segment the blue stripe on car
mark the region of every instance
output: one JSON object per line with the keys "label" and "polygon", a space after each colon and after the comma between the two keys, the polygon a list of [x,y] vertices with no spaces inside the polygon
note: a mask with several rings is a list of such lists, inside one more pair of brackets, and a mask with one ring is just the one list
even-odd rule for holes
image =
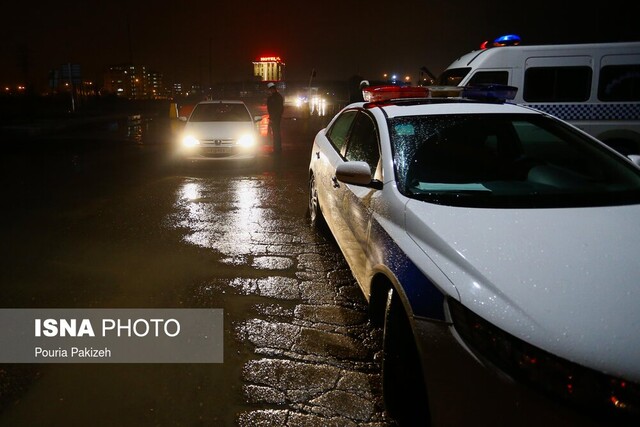
{"label": "blue stripe on car", "polygon": [[393,239],[376,221],[372,221],[371,234],[371,246],[382,257],[374,261],[385,265],[393,274],[401,286],[410,304],[414,315],[439,320],[445,320],[444,311],[444,295],[434,284],[409,258]]}

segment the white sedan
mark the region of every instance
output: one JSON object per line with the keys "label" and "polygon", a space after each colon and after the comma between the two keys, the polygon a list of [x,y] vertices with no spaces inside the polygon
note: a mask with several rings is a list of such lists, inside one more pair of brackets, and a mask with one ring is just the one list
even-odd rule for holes
{"label": "white sedan", "polygon": [[519,425],[610,425],[640,422],[640,239],[640,167],[573,126],[538,111],[489,98],[503,87],[468,89],[459,97],[452,97],[451,88],[370,87],[365,95],[371,102],[351,104],[338,113],[314,138],[309,169],[309,213],[312,223],[333,235],[370,305],[372,321],[384,327],[382,372],[385,406],[400,425]]}
{"label": "white sedan", "polygon": [[201,161],[206,160],[210,161],[234,159],[239,160],[253,160],[256,156],[259,149],[259,135],[256,123],[261,120],[262,116],[253,117],[245,103],[238,100],[210,100],[197,103],[188,117],[180,117],[186,122],[181,137],[179,147],[179,154],[183,159]]}

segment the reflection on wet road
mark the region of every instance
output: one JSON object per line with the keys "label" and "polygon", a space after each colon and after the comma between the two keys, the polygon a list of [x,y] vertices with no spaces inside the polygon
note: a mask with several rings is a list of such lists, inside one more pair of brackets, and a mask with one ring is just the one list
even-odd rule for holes
{"label": "reflection on wet road", "polygon": [[368,323],[364,302],[350,274],[332,242],[326,241],[309,226],[305,218],[306,184],[278,174],[262,174],[253,177],[209,178],[187,178],[179,190],[171,223],[183,230],[185,242],[213,250],[221,255],[220,263],[237,267],[239,274],[226,278],[217,277],[200,285],[194,292],[204,307],[214,303],[222,293],[230,300],[251,296],[253,302],[234,323],[234,339],[253,348],[254,355],[244,363],[241,377],[243,393],[250,405],[239,414],[237,421],[240,426],[271,425],[364,425],[384,422],[380,394],[379,366],[375,360],[379,350],[379,331],[373,330]]}
{"label": "reflection on wet road", "polygon": [[62,179],[46,180],[48,171],[28,180],[28,188],[14,191],[12,206],[0,229],[2,240],[12,244],[2,255],[0,296],[4,307],[137,307],[224,308],[225,318],[224,364],[163,365],[143,364],[0,366],[0,425],[77,426],[335,426],[383,427],[393,425],[382,409],[379,371],[380,331],[369,324],[364,300],[334,242],[311,228],[306,217],[308,152],[315,128],[292,120],[283,125],[283,157],[261,156],[254,166],[177,168],[168,161],[167,150],[135,142],[136,149],[82,156],[81,168],[69,164]]}

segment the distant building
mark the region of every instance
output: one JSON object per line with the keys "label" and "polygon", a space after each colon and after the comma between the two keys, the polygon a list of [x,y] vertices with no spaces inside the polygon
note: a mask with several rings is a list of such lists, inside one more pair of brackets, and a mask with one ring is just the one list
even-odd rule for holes
{"label": "distant building", "polygon": [[161,73],[154,71],[149,71],[147,74],[146,84],[147,86],[147,94],[150,99],[166,99],[170,97],[170,93],[165,87],[163,83],[163,76]]}
{"label": "distant building", "polygon": [[172,86],[171,95],[172,97],[181,96],[183,95],[183,87],[182,83],[178,82],[174,82]]}
{"label": "distant building", "polygon": [[263,81],[280,81],[284,80],[285,64],[279,56],[269,56],[265,57],[260,57],[253,62],[254,74],[255,77]]}
{"label": "distant building", "polygon": [[144,66],[137,66],[129,64],[110,66],[105,73],[104,80],[104,86],[103,90],[104,94],[110,94],[129,99],[149,99],[148,86],[148,75]]}
{"label": "distant building", "polygon": [[201,95],[203,93],[203,89],[199,83],[192,83],[188,91],[187,90],[186,95],[193,96]]}

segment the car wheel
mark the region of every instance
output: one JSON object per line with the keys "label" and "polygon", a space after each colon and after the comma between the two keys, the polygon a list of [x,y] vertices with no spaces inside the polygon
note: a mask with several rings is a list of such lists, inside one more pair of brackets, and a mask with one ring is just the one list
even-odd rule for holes
{"label": "car wheel", "polygon": [[317,228],[324,228],[324,220],[319,203],[316,184],[315,178],[313,174],[311,174],[309,180],[309,190],[308,211],[308,215],[311,225]]}
{"label": "car wheel", "polygon": [[423,379],[421,364],[409,321],[399,297],[392,287],[388,292],[384,316],[382,375],[382,383],[385,408],[391,417],[401,426],[430,426],[430,420],[427,395]]}

